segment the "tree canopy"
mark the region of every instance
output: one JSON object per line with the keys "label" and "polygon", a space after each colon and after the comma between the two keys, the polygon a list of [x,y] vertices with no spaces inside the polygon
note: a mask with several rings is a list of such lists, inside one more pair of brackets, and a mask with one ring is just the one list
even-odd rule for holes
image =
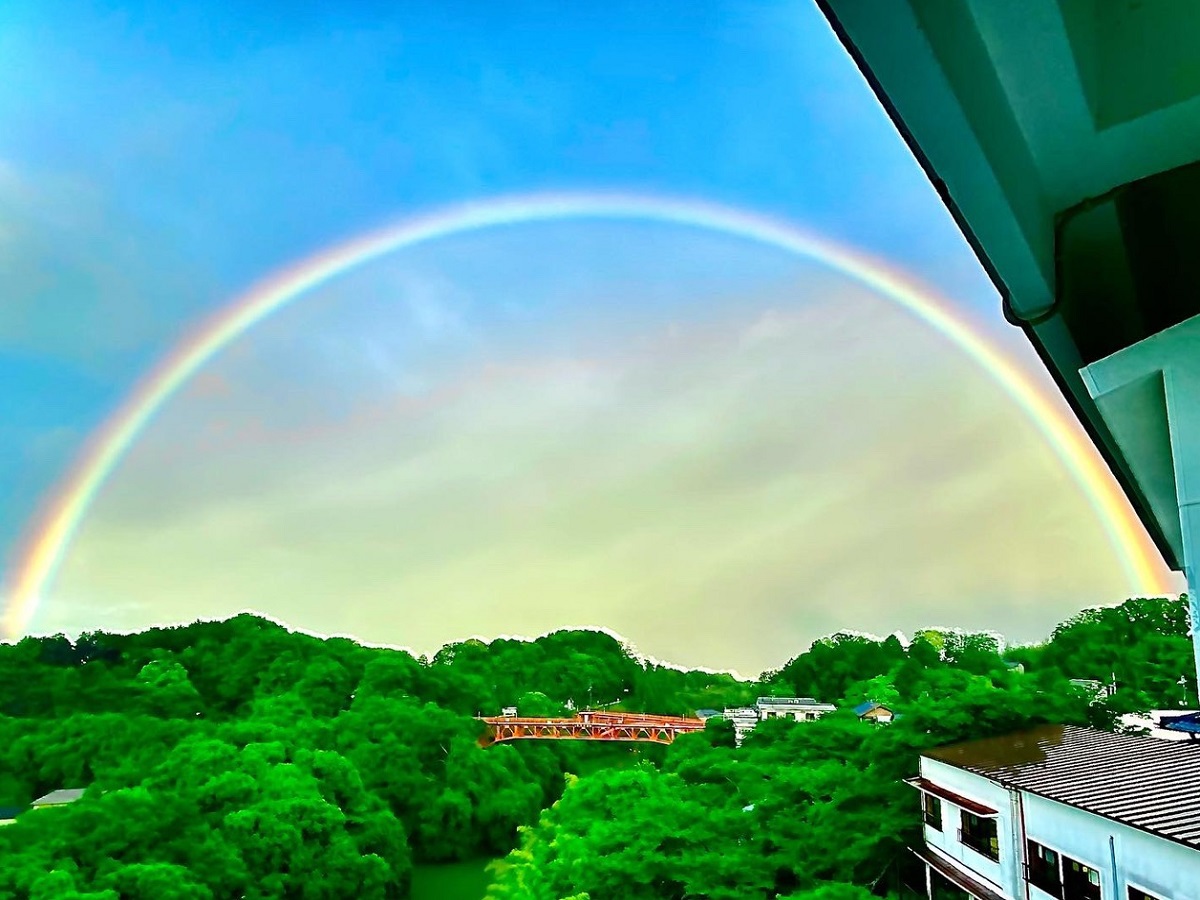
{"label": "tree canopy", "polygon": [[[340,639],[318,639],[251,615],[127,635],[31,638],[0,646],[0,805],[21,805],[58,788],[86,788],[82,799],[63,808],[30,810],[0,832],[0,896],[17,898],[399,898],[407,895],[414,864],[510,854],[495,872],[495,898],[787,898],[858,900],[877,887],[920,822],[914,792],[902,785],[924,748],[1053,721],[1111,728],[1122,711],[1195,702],[1186,605],[1176,600],[1139,599],[1073,616],[1039,646],[1009,648],[996,635],[929,630],[908,642],[843,633],[830,636],[757,682],[645,662],[613,635],[598,631],[560,631],[536,640],[466,641],[448,645],[429,659]],[[561,715],[590,706],[678,715],[742,705],[770,694],[813,696],[841,708],[818,722],[765,721],[737,748],[730,723],[718,718],[666,747],[540,742],[480,746],[483,725],[474,718],[512,705],[527,715]],[[901,716],[888,728],[861,722],[846,708],[866,700],[885,703]],[[1114,679],[1116,695],[1100,699],[1067,683],[1069,678]]]}

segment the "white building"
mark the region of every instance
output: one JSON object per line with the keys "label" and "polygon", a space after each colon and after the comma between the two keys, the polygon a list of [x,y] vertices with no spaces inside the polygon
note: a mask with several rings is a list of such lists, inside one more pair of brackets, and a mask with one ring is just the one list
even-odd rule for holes
{"label": "white building", "polygon": [[728,708],[724,710],[723,717],[733,723],[736,743],[740,745],[744,738],[758,724],[759,718],[757,709],[750,707],[742,708]]}
{"label": "white building", "polygon": [[812,721],[835,709],[834,705],[819,702],[812,698],[788,698],[762,697],[756,701],[755,707],[727,708],[721,713],[722,717],[733,722],[736,742],[740,745],[745,736],[756,727],[759,722],[771,718],[788,718],[797,721]]}
{"label": "white building", "polygon": [[920,777],[909,782],[922,791],[925,846],[913,850],[925,865],[926,891],[933,900],[964,898],[993,900],[1195,900],[1200,897],[1200,746],[1068,726],[1045,726],[1003,737],[955,745],[927,752],[920,760]]}
{"label": "white building", "polygon": [[791,718],[797,721],[812,721],[835,709],[835,705],[819,702],[812,698],[797,698],[759,697],[756,703],[759,719],[764,720],[771,718]]}
{"label": "white building", "polygon": [[85,789],[61,789],[53,791],[37,799],[32,801],[30,805],[32,809],[37,809],[57,807],[67,805],[75,802],[83,796]]}

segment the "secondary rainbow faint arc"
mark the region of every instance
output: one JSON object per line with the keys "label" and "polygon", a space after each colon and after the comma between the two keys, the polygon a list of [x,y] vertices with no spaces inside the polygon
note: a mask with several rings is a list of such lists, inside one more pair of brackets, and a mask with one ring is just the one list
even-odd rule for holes
{"label": "secondary rainbow faint arc", "polygon": [[501,197],[442,208],[333,246],[267,278],[224,307],[183,340],[142,379],[113,415],[94,433],[66,477],[60,481],[22,545],[5,611],[5,632],[14,638],[23,634],[93,499],[155,413],[200,369],[230,343],[272,313],[338,275],[387,254],[435,240],[495,227],[556,220],[637,220],[669,223],[722,233],[814,260],[855,280],[906,309],[957,346],[989,373],[1034,423],[1067,468],[1099,516],[1134,591],[1166,587],[1148,539],[1115,482],[1075,423],[1065,416],[1059,403],[946,302],[884,263],[783,222],[765,216],[696,200],[624,194],[557,193]]}

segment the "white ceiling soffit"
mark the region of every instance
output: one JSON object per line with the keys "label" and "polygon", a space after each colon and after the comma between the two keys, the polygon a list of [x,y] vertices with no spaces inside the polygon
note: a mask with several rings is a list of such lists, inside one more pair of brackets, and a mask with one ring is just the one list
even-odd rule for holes
{"label": "white ceiling soffit", "polygon": [[1009,307],[1022,319],[1035,319],[1051,309],[1054,290],[1054,220],[1059,212],[1125,183],[1200,159],[1200,34],[1200,3],[1177,0],[1035,0],[1020,2],[921,0],[822,0],[861,55],[945,189],[942,194],[957,211],[1006,289]]}

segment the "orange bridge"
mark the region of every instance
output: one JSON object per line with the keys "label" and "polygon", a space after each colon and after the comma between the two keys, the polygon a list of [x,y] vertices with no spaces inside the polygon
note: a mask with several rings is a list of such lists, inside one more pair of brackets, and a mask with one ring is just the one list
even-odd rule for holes
{"label": "orange bridge", "polygon": [[488,732],[480,741],[485,745],[514,740],[541,739],[565,740],[632,741],[671,744],[679,734],[704,731],[705,725],[702,719],[630,713],[602,713],[585,711],[572,718],[541,718],[506,716],[480,718],[488,727]]}

